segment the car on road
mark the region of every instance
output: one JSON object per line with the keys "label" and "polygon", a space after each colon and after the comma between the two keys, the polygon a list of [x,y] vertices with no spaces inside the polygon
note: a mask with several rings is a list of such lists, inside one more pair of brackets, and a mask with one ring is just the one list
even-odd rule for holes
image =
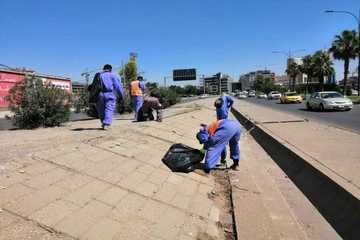
{"label": "car on road", "polygon": [[260,92],[257,96],[257,98],[264,99],[268,98],[266,97],[268,96],[264,93]]}
{"label": "car on road", "polygon": [[303,99],[301,95],[296,93],[297,92],[287,92],[283,94],[280,98],[280,103],[300,103],[304,100]]}
{"label": "car on road", "polygon": [[279,99],[281,98],[281,93],[276,91],[271,91],[270,93],[269,91],[268,97],[267,95],[268,100]]}
{"label": "car on road", "polygon": [[331,91],[326,91],[324,92],[316,92],[312,94],[306,104],[307,109],[309,110],[316,109],[321,111],[328,110],[344,110],[349,111],[353,108],[353,104],[351,100],[344,96],[340,93]]}

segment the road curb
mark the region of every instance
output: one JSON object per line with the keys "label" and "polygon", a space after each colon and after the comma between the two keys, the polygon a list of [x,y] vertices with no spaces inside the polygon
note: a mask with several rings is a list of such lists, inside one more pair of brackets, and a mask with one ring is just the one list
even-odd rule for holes
{"label": "road curb", "polygon": [[343,239],[358,239],[360,232],[359,224],[360,220],[360,201],[354,196],[339,185],[327,176],[314,167],[304,159],[270,135],[259,126],[234,108],[232,108],[232,113],[235,117],[249,132],[256,141],[270,156],[279,167],[286,173],[289,178],[301,191],[310,201]]}

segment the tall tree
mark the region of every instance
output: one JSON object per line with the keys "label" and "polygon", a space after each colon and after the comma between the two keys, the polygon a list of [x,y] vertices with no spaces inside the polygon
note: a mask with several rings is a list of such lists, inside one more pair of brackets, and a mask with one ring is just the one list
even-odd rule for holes
{"label": "tall tree", "polygon": [[124,82],[123,83],[125,88],[129,88],[131,81],[137,77],[137,68],[136,57],[131,55],[130,54],[129,60],[122,68],[119,73],[121,77],[122,77]]}
{"label": "tall tree", "polygon": [[349,69],[350,60],[356,58],[357,54],[357,49],[358,45],[359,45],[357,36],[356,31],[355,31],[346,30],[341,33],[341,35],[336,35],[334,40],[330,49],[330,52],[332,52],[335,59],[342,60],[344,61],[344,81],[343,94],[345,95],[346,91]]}
{"label": "tall tree", "polygon": [[330,57],[328,52],[322,51],[320,50],[315,53],[313,57],[314,70],[313,72],[314,76],[318,78],[320,84],[320,88],[322,92],[324,89],[324,77],[326,76],[330,76],[334,74],[334,68],[332,67],[333,63]]}
{"label": "tall tree", "polygon": [[307,79],[306,83],[305,94],[308,92],[308,88],[309,80],[311,80],[313,78],[314,74],[314,57],[311,55],[305,55],[307,56],[303,57],[303,63],[300,67],[300,71],[305,74],[307,75]]}
{"label": "tall tree", "polygon": [[286,72],[289,76],[290,77],[289,82],[289,89],[292,91],[294,91],[296,82],[296,77],[301,73],[300,68],[300,67],[297,63],[293,62],[291,62],[288,66]]}

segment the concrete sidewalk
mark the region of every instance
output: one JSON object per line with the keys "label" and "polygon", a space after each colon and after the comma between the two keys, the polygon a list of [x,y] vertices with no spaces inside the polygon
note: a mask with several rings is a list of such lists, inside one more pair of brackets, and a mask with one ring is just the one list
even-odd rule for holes
{"label": "concrete sidewalk", "polygon": [[137,239],[231,239],[233,235],[230,202],[224,184],[225,172],[207,176],[194,173],[187,174],[173,173],[161,163],[161,159],[172,144],[179,142],[195,147],[200,147],[194,136],[200,123],[210,122],[215,116],[215,112],[192,103],[186,105],[178,105],[166,112],[164,123],[152,122],[132,123],[130,115],[121,120],[116,120],[111,131],[107,132],[99,130],[99,122],[95,120],[72,123],[64,127],[47,129],[8,131],[1,132],[0,145],[0,220],[0,239]]}
{"label": "concrete sidewalk", "polygon": [[324,124],[319,122],[309,121],[290,114],[253,104],[244,101],[236,100],[234,106],[238,110],[249,119],[257,124],[270,135],[297,154],[307,160],[313,166],[322,172],[360,200],[360,198],[360,141],[360,135],[356,133]]}

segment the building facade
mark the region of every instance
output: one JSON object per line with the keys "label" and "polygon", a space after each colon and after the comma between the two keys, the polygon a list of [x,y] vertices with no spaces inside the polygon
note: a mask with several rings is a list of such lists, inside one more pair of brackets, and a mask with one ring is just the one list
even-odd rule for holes
{"label": "building facade", "polygon": [[264,78],[269,78],[275,81],[275,73],[274,73],[269,70],[259,70],[257,71],[249,72],[249,73],[241,75],[239,79],[240,84],[243,91],[248,90],[253,90],[255,82],[258,77],[258,76],[262,76]]}
{"label": "building facade", "polygon": [[70,93],[72,92],[71,79],[69,78],[48,75],[35,73],[34,71],[27,71],[23,69],[16,69],[12,70],[4,69],[0,69],[0,108],[7,108],[9,103],[6,100],[6,98],[9,94],[10,89],[15,86],[15,84],[25,79],[25,75],[34,75],[40,78],[44,84],[51,84],[56,86]]}
{"label": "building facade", "polygon": [[205,86],[205,92],[209,94],[216,95],[218,95],[222,93],[229,93],[233,90],[231,88],[233,80],[230,76],[225,74],[217,73],[215,75],[203,78],[203,84],[201,85]]}

